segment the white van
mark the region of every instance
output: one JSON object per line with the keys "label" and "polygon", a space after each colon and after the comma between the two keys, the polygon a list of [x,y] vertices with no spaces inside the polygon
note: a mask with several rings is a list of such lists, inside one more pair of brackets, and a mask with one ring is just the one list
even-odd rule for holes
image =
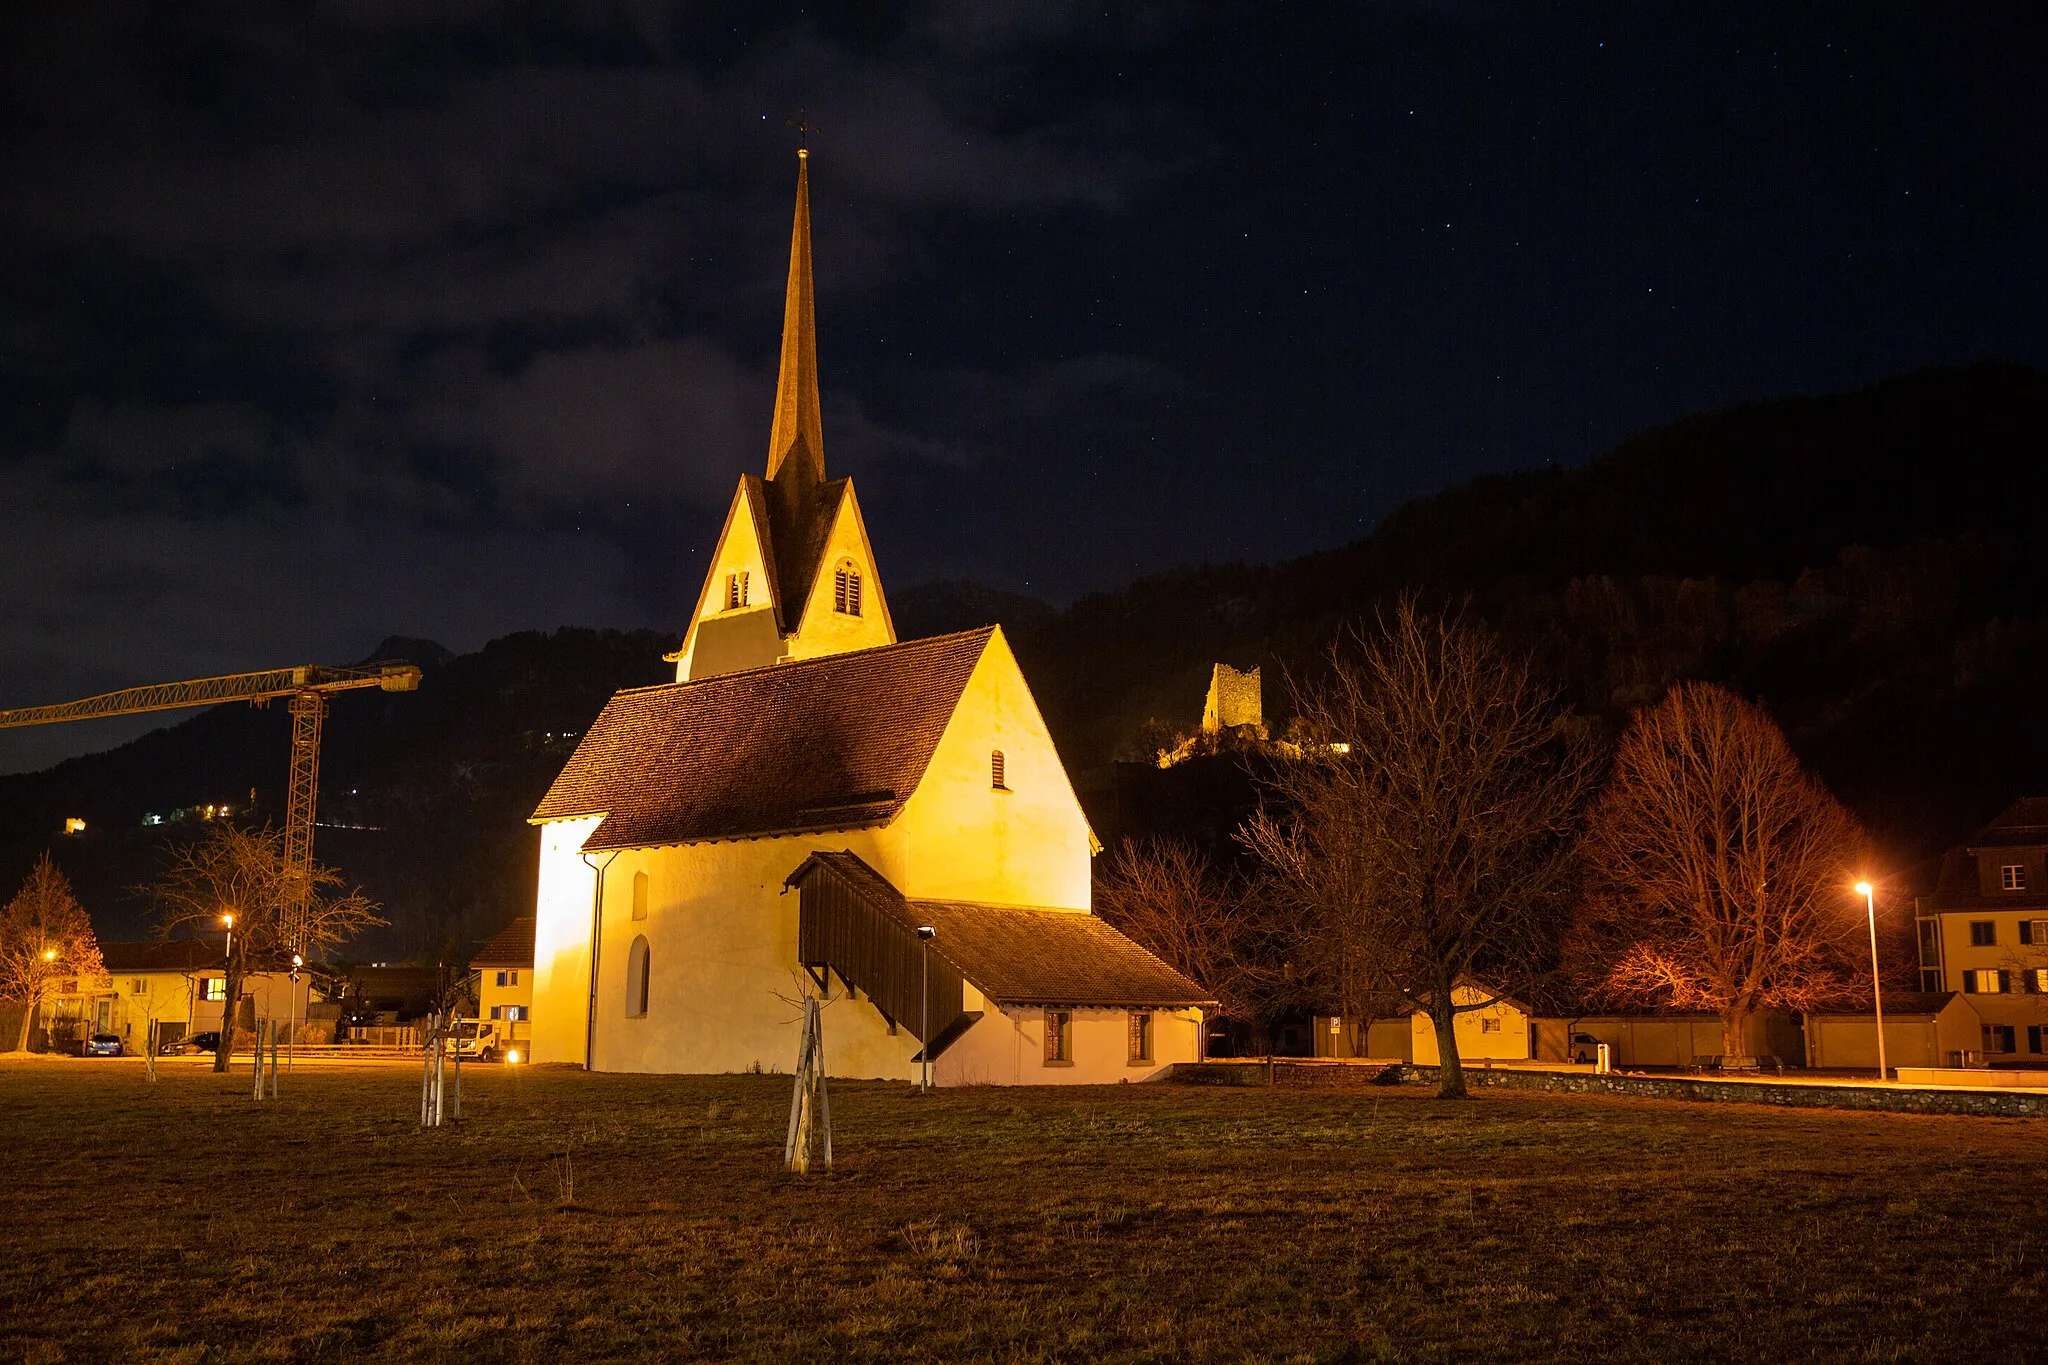
{"label": "white van", "polygon": [[509,1038],[503,1031],[503,1021],[491,1020],[460,1019],[455,1021],[446,1043],[451,1054],[484,1062],[499,1061],[510,1045]]}

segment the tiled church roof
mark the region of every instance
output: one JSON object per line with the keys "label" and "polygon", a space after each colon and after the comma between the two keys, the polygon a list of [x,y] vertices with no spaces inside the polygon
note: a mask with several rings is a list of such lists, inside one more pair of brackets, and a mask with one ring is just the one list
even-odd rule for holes
{"label": "tiled church roof", "polygon": [[1080,911],[974,902],[910,900],[858,856],[848,851],[813,854],[789,879],[792,885],[820,870],[837,877],[912,933],[921,925],[935,929],[931,949],[998,1004],[1167,1007],[1213,1004],[1213,995],[1094,914]]}
{"label": "tiled church roof", "polygon": [[988,628],[679,683],[619,692],[608,702],[531,818],[537,822],[606,814],[583,848],[613,849],[870,827],[891,821],[915,789],[994,628]]}

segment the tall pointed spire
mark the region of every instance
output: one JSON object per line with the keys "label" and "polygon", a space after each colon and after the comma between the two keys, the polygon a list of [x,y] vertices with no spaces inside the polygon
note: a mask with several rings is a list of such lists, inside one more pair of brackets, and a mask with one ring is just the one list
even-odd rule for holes
{"label": "tall pointed spire", "polygon": [[814,481],[824,481],[824,468],[816,346],[808,181],[808,150],[800,148],[797,190],[776,402],[769,450],[768,477],[775,480],[792,461]]}

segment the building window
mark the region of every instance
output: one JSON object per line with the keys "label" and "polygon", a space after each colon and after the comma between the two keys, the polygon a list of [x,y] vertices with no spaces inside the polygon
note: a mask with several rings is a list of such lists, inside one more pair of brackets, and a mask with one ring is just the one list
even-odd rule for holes
{"label": "building window", "polygon": [[523,1021],[530,1018],[530,1007],[522,1005],[508,1005],[502,1007],[504,1012],[503,1017],[509,1021]]}
{"label": "building window", "polygon": [[1153,1014],[1148,1011],[1131,1011],[1128,1016],[1128,1062],[1132,1065],[1150,1063],[1153,1059]]}
{"label": "building window", "polygon": [[634,874],[632,886],[631,918],[636,921],[648,918],[649,891],[649,875],[644,871],[639,871]]}
{"label": "building window", "polygon": [[640,935],[633,942],[628,953],[625,998],[625,1015],[630,1018],[639,1018],[647,1015],[649,996],[650,955],[647,939]]}
{"label": "building window", "polygon": [[2048,946],[2048,920],[2022,920],[2019,926],[2019,937],[2022,945],[2035,945]]}
{"label": "building window", "polygon": [[2021,864],[2008,864],[2000,867],[2000,881],[2001,889],[2008,891],[2026,890],[2025,866]]}
{"label": "building window", "polygon": [[1045,1014],[1044,1059],[1046,1065],[1071,1065],[1073,1061],[1072,1040],[1073,1015],[1069,1010],[1046,1010]]}
{"label": "building window", "polygon": [[1974,947],[1997,946],[1996,924],[1994,921],[1971,921],[1970,926],[1970,944]]}
{"label": "building window", "polygon": [[502,988],[510,984],[508,979],[509,975],[508,971],[501,970],[496,972],[495,977],[495,985]]}
{"label": "building window", "polygon": [[1995,994],[2006,993],[2009,989],[2008,973],[2003,969],[1976,969],[1964,972],[1963,976],[1965,993],[1980,994]]}
{"label": "building window", "polygon": [[[502,1020],[504,1016],[504,1007],[500,1005],[494,1005],[490,1007],[489,1018],[493,1020]],[[504,974],[500,973],[501,978]]]}
{"label": "building window", "polygon": [[2042,1054],[2042,1027],[2037,1025],[2032,1025],[2027,1028],[2028,1044],[2027,1050],[2031,1054]]}
{"label": "building window", "polygon": [[2008,1025],[1984,1025],[1983,1030],[1983,1049],[1986,1054],[2009,1054],[2016,1051],[2015,1027]]}
{"label": "building window", "polygon": [[1942,989],[1941,972],[1937,969],[1923,969],[1921,973],[1921,988],[1923,992],[1932,993],[1939,993]]}
{"label": "building window", "polygon": [[224,977],[207,977],[202,979],[202,1000],[210,1002],[224,1002],[226,998],[226,985]]}
{"label": "building window", "polygon": [[1496,1017],[1482,1017],[1480,1021],[1480,1032],[1485,1033],[1496,1033],[1501,1031],[1501,1020]]}
{"label": "building window", "polygon": [[749,571],[741,570],[726,575],[726,610],[734,610],[747,606],[749,602]]}
{"label": "building window", "polygon": [[2048,994],[2048,968],[2028,968],[2021,972],[2021,988],[2025,993]]}
{"label": "building window", "polygon": [[994,790],[1007,791],[1006,776],[1006,759],[1003,751],[998,749],[991,752],[991,785]]}
{"label": "building window", "polygon": [[861,575],[849,560],[835,571],[834,596],[834,609],[837,613],[857,617],[862,614],[861,591]]}

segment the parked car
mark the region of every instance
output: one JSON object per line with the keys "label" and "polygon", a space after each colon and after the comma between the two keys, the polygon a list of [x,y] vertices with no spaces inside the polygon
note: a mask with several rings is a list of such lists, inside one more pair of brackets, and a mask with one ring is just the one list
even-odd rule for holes
{"label": "parked car", "polygon": [[213,1052],[218,1050],[221,1035],[217,1030],[184,1035],[176,1041],[166,1045],[164,1051],[169,1052]]}
{"label": "parked car", "polygon": [[120,1036],[112,1033],[94,1033],[88,1037],[82,1045],[81,1056],[122,1056],[124,1052]]}

